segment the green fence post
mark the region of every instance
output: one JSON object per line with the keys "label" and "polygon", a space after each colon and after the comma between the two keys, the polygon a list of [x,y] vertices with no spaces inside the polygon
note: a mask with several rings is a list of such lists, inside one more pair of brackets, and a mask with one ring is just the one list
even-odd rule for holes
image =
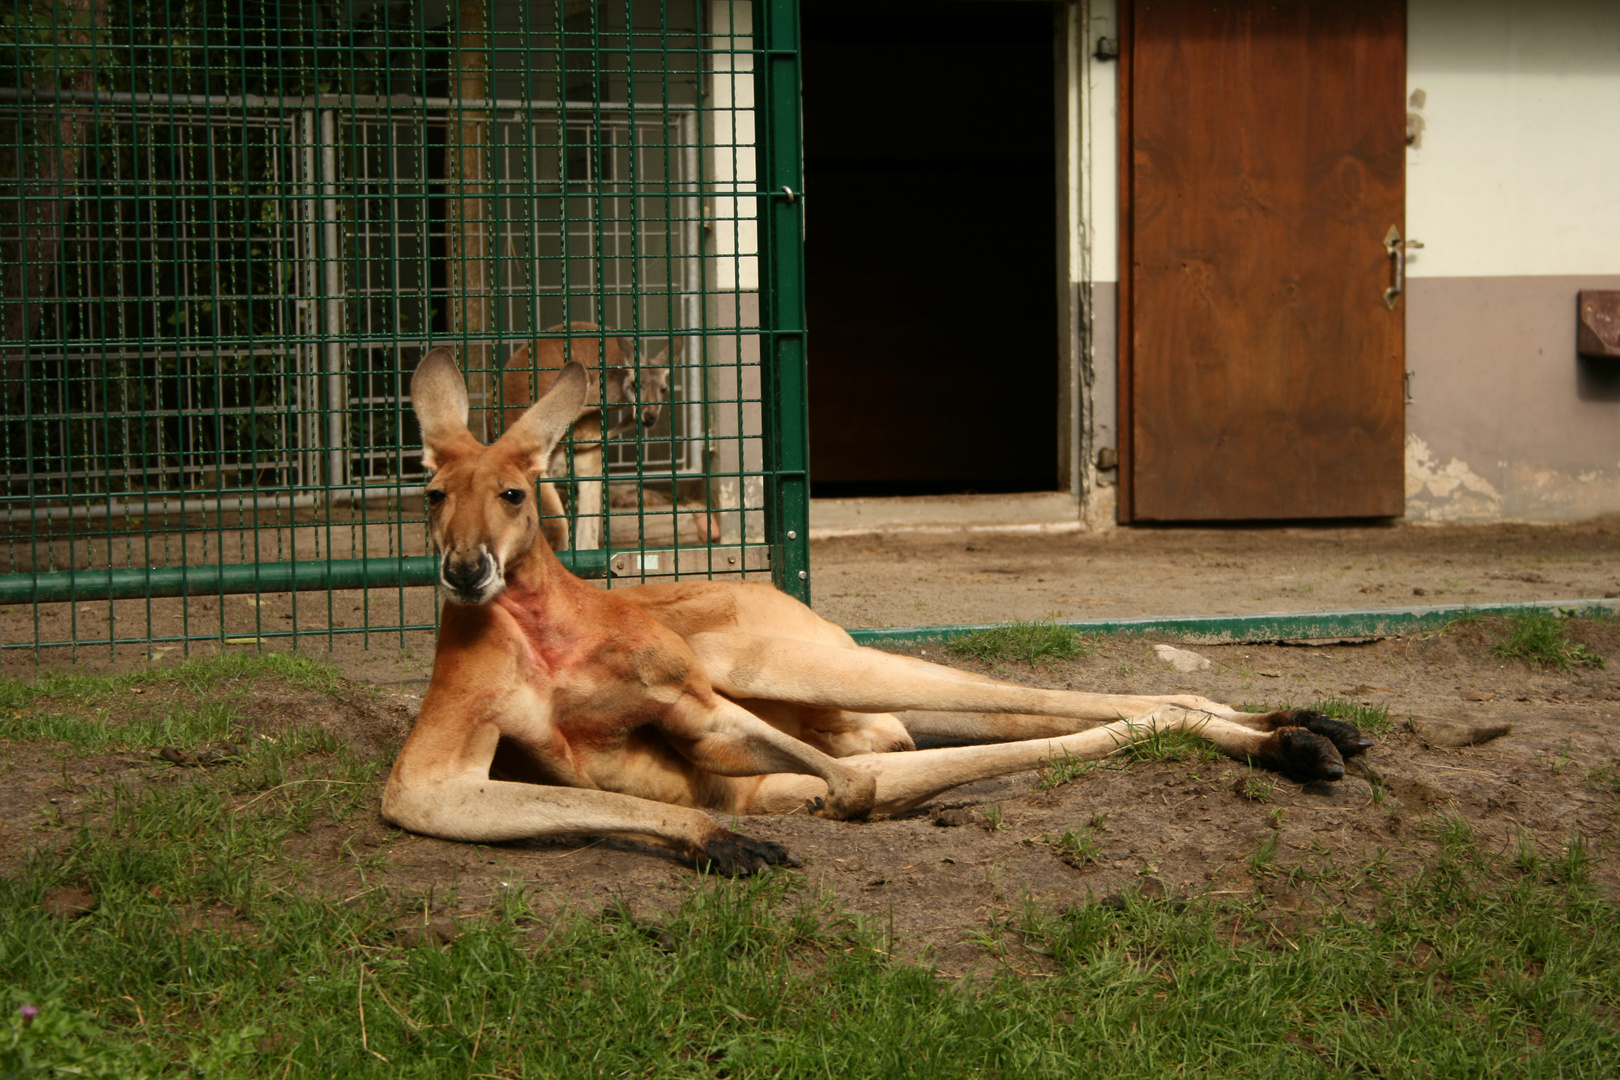
{"label": "green fence post", "polygon": [[767,543],[771,546],[773,575],[780,588],[808,604],[810,600],[808,545],[808,424],[803,257],[802,149],[800,123],[799,13],[797,0],[755,0],[753,14],[756,37],[756,115],[760,186],[759,226],[764,417]]}

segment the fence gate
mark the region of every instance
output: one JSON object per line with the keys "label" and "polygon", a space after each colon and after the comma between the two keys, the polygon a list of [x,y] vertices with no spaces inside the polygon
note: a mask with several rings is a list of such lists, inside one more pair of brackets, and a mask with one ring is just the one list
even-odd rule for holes
{"label": "fence gate", "polygon": [[680,577],[768,577],[808,600],[806,455],[796,0],[474,0],[336,5],[297,1],[0,0],[0,228],[0,648],[136,646],[160,653],[206,639],[261,647],[281,639],[384,634],[401,645],[437,620],[422,506],[420,440],[408,403],[409,374],[430,346],[451,345],[468,376],[475,431],[500,432],[503,364],[521,346],[544,338],[627,342],[623,363],[645,387],[668,367],[668,402],[651,428],[610,405],[603,482],[568,483],[572,544],[562,561],[607,585]]}

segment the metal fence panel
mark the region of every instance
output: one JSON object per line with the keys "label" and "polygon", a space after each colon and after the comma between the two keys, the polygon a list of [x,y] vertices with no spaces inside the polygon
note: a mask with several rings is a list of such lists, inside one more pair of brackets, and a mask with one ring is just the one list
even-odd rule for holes
{"label": "metal fence panel", "polygon": [[409,374],[430,345],[451,344],[469,378],[475,431],[500,432],[505,359],[541,338],[626,343],[620,363],[642,382],[667,365],[670,399],[652,428],[608,405],[602,504],[593,512],[590,483],[575,483],[567,564],[612,584],[676,576],[769,576],[807,598],[796,0],[461,0],[457,3],[327,5],[284,1],[0,0],[9,7],[0,42],[0,648],[184,649],[199,639],[250,644],[354,634],[400,642],[437,624],[422,508],[419,436],[407,400]]}

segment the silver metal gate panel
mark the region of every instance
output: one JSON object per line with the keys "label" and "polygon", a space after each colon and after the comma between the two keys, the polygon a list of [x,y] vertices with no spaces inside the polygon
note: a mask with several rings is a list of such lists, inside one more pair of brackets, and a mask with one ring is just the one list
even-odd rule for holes
{"label": "silver metal gate panel", "polygon": [[[69,197],[61,228],[59,267],[66,280],[62,295],[42,304],[45,323],[27,357],[46,399],[20,401],[41,444],[31,450],[29,471],[5,477],[5,520],[83,518],[200,512],[242,505],[241,488],[300,489],[317,482],[301,453],[300,418],[309,411],[309,386],[298,377],[296,278],[286,274],[261,283],[236,280],[244,260],[220,257],[220,249],[252,247],[261,263],[296,264],[298,229],[280,199],[295,170],[293,125],[272,110],[220,109],[209,99],[142,100],[146,95],[101,95],[94,105],[63,102],[58,114],[76,113],[92,132],[100,179],[93,198],[81,189]],[[257,167],[232,198],[218,198],[219,176],[250,159]]]}

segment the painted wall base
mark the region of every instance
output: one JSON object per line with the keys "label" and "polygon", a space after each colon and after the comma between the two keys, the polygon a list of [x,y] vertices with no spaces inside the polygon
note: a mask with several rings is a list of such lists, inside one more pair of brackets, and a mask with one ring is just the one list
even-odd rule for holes
{"label": "painted wall base", "polygon": [[1584,360],[1576,354],[1576,294],[1582,289],[1620,289],[1620,275],[1408,279],[1407,352],[1414,400],[1408,405],[1406,459],[1407,519],[1430,522],[1579,520],[1620,513],[1620,361]]}

